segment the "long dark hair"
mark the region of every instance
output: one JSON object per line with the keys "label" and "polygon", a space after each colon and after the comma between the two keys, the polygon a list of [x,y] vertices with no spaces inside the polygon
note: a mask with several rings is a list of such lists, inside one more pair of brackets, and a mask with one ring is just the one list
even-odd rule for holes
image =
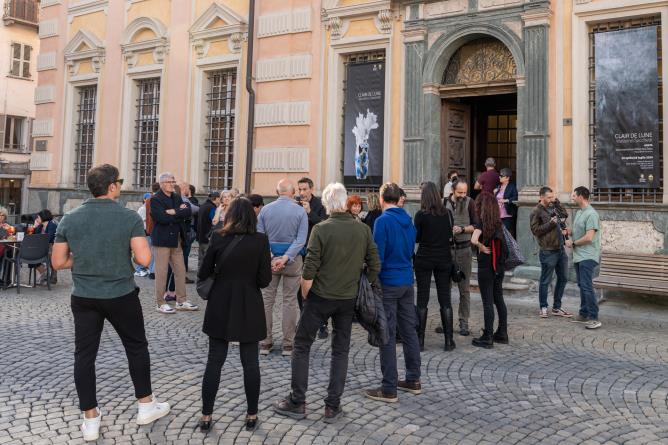
{"label": "long dark hair", "polygon": [[431,213],[432,215],[439,216],[445,215],[446,210],[441,199],[440,193],[435,183],[430,181],[423,183],[421,187],[421,210],[427,213]]}
{"label": "long dark hair", "polygon": [[252,234],[256,233],[257,223],[257,218],[252,204],[250,200],[244,197],[240,197],[232,200],[225,214],[224,224],[223,228],[219,230],[219,233],[224,236],[230,234]]}
{"label": "long dark hair", "polygon": [[475,200],[476,213],[482,225],[482,240],[483,244],[488,245],[493,238],[496,232],[501,229],[502,224],[498,202],[492,193],[486,192],[481,192]]}

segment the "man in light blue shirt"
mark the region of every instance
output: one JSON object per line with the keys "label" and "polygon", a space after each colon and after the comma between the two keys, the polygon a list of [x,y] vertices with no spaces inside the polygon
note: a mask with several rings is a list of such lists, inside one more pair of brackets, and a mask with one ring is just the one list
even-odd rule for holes
{"label": "man in light blue shirt", "polygon": [[306,243],[308,232],[308,217],[305,209],[294,200],[295,188],[293,183],[286,178],[278,182],[277,189],[278,199],[262,208],[258,216],[258,232],[268,235],[272,257],[272,269],[273,275],[271,284],[262,291],[264,302],[267,327],[267,338],[260,344],[260,353],[267,356],[273,348],[272,330],[273,326],[273,308],[278,287],[282,278],[283,290],[283,313],[282,320],[283,342],[283,356],[289,357],[292,353],[298,315],[297,306],[297,296],[303,264],[302,253]]}

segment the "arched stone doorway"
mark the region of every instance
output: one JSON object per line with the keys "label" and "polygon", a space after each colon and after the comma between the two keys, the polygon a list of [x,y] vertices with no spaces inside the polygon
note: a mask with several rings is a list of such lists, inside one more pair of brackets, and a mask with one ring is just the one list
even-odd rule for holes
{"label": "arched stone doorway", "polygon": [[489,157],[496,159],[498,168],[510,168],[515,173],[517,169],[517,65],[509,49],[500,40],[490,37],[481,37],[464,44],[452,55],[444,72],[439,90],[442,101],[441,114],[441,182],[446,183],[449,170],[457,170],[459,176],[473,185],[476,173],[484,170],[484,160]]}

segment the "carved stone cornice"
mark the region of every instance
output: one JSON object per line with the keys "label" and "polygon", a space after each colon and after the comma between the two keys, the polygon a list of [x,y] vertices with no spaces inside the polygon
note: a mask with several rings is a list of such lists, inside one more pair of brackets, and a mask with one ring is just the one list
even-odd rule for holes
{"label": "carved stone cornice", "polygon": [[[231,53],[240,53],[244,41],[248,40],[247,25],[247,19],[228,8],[218,3],[213,3],[194,23],[189,31],[191,42],[197,58],[202,58],[206,56],[209,46],[212,41],[227,38]],[[221,20],[225,25],[216,27],[210,27],[217,19]]]}

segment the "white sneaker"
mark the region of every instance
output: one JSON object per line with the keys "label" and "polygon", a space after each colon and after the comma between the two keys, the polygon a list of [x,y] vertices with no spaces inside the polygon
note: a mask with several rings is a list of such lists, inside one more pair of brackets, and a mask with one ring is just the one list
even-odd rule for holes
{"label": "white sneaker", "polygon": [[540,309],[539,317],[542,318],[548,318],[548,311],[546,307]]}
{"label": "white sneaker", "polygon": [[158,306],[157,305],[156,310],[161,313],[166,314],[173,314],[176,312],[175,311],[172,307],[167,304],[162,304],[164,305]]}
{"label": "white sneaker", "polygon": [[99,408],[97,410],[98,414],[97,417],[91,418],[86,418],[84,414],[83,418],[83,422],[81,428],[83,435],[83,439],[86,441],[96,441],[99,437],[99,432],[101,420],[101,412]]}
{"label": "white sneaker", "polygon": [[199,306],[189,303],[191,302],[185,301],[187,302],[180,303],[176,303],[175,308],[176,310],[181,311],[195,311],[199,310]]}
{"label": "white sneaker", "polygon": [[167,415],[170,411],[170,405],[166,402],[158,402],[154,395],[151,402],[146,403],[138,402],[138,414],[136,423],[139,425],[147,425]]}
{"label": "white sneaker", "polygon": [[585,328],[588,329],[597,329],[601,327],[602,325],[602,323],[600,321],[596,320],[590,320],[589,322],[585,324]]}
{"label": "white sneaker", "polygon": [[140,270],[140,271],[135,272],[134,276],[139,277],[146,277],[148,274],[148,272],[144,270]]}

